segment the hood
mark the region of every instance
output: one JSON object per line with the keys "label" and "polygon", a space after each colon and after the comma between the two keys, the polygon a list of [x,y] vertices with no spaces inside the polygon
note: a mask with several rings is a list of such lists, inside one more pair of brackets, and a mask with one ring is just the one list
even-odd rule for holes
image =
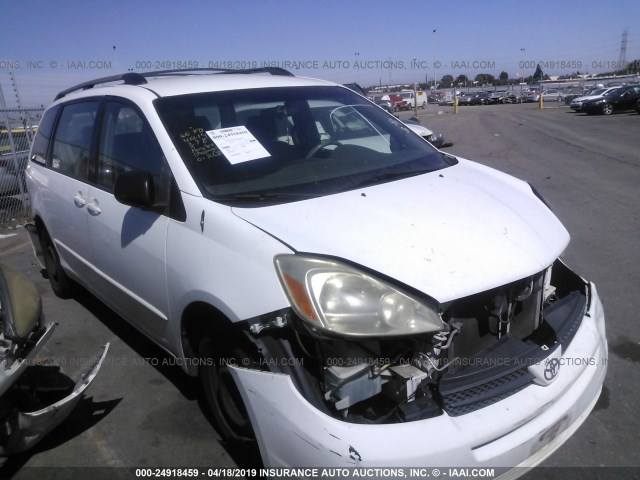
{"label": "hood", "polygon": [[590,96],[585,96],[576,98],[571,101],[573,102],[582,102],[594,99],[600,98],[603,96],[601,95],[588,95]]}
{"label": "hood", "polygon": [[393,182],[299,202],[256,208],[232,208],[236,215],[284,242],[296,251],[333,256],[367,267],[421,291],[440,302],[445,302],[490,289],[528,276],[546,269],[562,253],[569,241],[569,234],[551,211],[535,196],[528,184],[492,169],[461,159],[457,165],[441,170]]}

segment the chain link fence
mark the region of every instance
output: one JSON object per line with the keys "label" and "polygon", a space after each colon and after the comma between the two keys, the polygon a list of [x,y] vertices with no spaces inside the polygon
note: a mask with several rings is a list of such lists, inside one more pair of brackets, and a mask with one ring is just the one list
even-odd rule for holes
{"label": "chain link fence", "polygon": [[0,228],[8,228],[23,224],[28,219],[30,212],[29,202],[25,182],[25,169],[27,165],[30,146],[43,113],[43,109],[29,109],[25,110],[9,109],[0,109]]}

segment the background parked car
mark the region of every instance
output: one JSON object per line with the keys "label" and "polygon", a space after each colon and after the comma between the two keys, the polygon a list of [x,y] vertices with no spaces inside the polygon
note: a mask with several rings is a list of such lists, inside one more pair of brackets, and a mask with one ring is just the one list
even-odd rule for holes
{"label": "background parked car", "polygon": [[506,104],[519,103],[520,97],[519,92],[513,91],[506,91],[508,92],[504,92],[504,94],[501,100],[501,103]]}
{"label": "background parked car", "polygon": [[406,103],[407,109],[411,109],[417,106],[422,109],[426,108],[427,101],[427,96],[425,92],[421,91],[414,92],[413,90],[409,91],[401,91],[400,95]]}
{"label": "background parked car", "polygon": [[478,92],[474,95],[473,95],[470,101],[470,105],[486,105],[488,102],[489,97],[489,93],[487,92]]}
{"label": "background parked car", "polygon": [[564,100],[565,104],[568,105],[575,99],[581,97],[587,96],[592,94],[592,92],[598,89],[604,89],[605,87],[586,88],[584,87],[576,87],[565,91]]}
{"label": "background parked car", "polygon": [[[563,92],[557,89],[549,89],[542,92],[543,101],[556,101],[561,102],[563,99]],[[532,101],[536,102],[540,100],[540,94],[534,94]]]}
{"label": "background parked car", "polygon": [[570,108],[576,111],[581,111],[583,102],[599,98],[607,94],[612,92],[619,87],[611,87],[609,88],[598,88],[593,90],[586,96],[578,97],[572,100],[570,104]]}
{"label": "background parked car", "polygon": [[511,96],[510,98],[514,101],[511,103],[525,103],[527,100],[527,92],[523,91],[517,92],[519,91],[513,91],[511,92]]}
{"label": "background parked car", "polygon": [[444,144],[444,137],[441,133],[436,133],[420,124],[419,120],[415,117],[412,117],[409,119],[402,122],[409,127],[414,133],[416,133],[437,148],[441,148]]}
{"label": "background parked car", "polygon": [[471,100],[471,99],[475,93],[473,92],[466,92],[458,96],[458,105],[469,105]]}
{"label": "background parked car", "polygon": [[488,104],[493,104],[502,103],[502,101],[507,92],[503,91],[498,91],[491,93],[488,98],[487,101]]}
{"label": "background parked car", "polygon": [[438,90],[436,90],[431,92],[428,96],[428,103],[438,104],[441,103],[446,96],[446,92]]}
{"label": "background parked car", "polygon": [[637,102],[640,97],[640,85],[631,85],[618,88],[608,94],[596,99],[585,101],[582,105],[582,111],[588,114],[601,113],[605,115],[609,115],[617,111],[626,111],[635,109]]}
{"label": "background parked car", "polygon": [[373,102],[390,113],[393,113],[393,106],[391,101],[388,95],[377,95],[373,97]]}
{"label": "background parked car", "polygon": [[396,94],[388,94],[389,97],[392,104],[393,110],[394,111],[400,111],[409,109],[408,105],[406,102],[400,95]]}

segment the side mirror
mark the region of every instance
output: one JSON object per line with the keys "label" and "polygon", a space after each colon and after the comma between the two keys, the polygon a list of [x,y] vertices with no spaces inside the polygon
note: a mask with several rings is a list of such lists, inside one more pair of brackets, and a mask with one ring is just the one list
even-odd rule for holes
{"label": "side mirror", "polygon": [[117,201],[126,205],[143,209],[152,209],[157,206],[155,203],[155,198],[154,185],[152,175],[148,172],[138,170],[122,172],[116,179],[114,187],[114,195]]}

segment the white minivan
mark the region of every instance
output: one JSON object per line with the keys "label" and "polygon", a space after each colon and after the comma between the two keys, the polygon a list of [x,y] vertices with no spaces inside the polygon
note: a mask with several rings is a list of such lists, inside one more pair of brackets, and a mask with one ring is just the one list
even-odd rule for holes
{"label": "white minivan", "polygon": [[79,283],[176,358],[188,375],[198,375],[220,434],[230,441],[257,441],[265,466],[389,466],[510,467],[535,465],[556,450],[584,421],[599,397],[606,371],[607,347],[603,309],[595,287],[560,261],[570,236],[533,186],[497,171],[435,149],[393,116],[347,88],[324,81],[296,77],[277,68],[245,71],[132,73],[90,81],[62,92],[45,113],[33,145],[26,178],[34,219],[30,229],[56,294],[69,297]]}

